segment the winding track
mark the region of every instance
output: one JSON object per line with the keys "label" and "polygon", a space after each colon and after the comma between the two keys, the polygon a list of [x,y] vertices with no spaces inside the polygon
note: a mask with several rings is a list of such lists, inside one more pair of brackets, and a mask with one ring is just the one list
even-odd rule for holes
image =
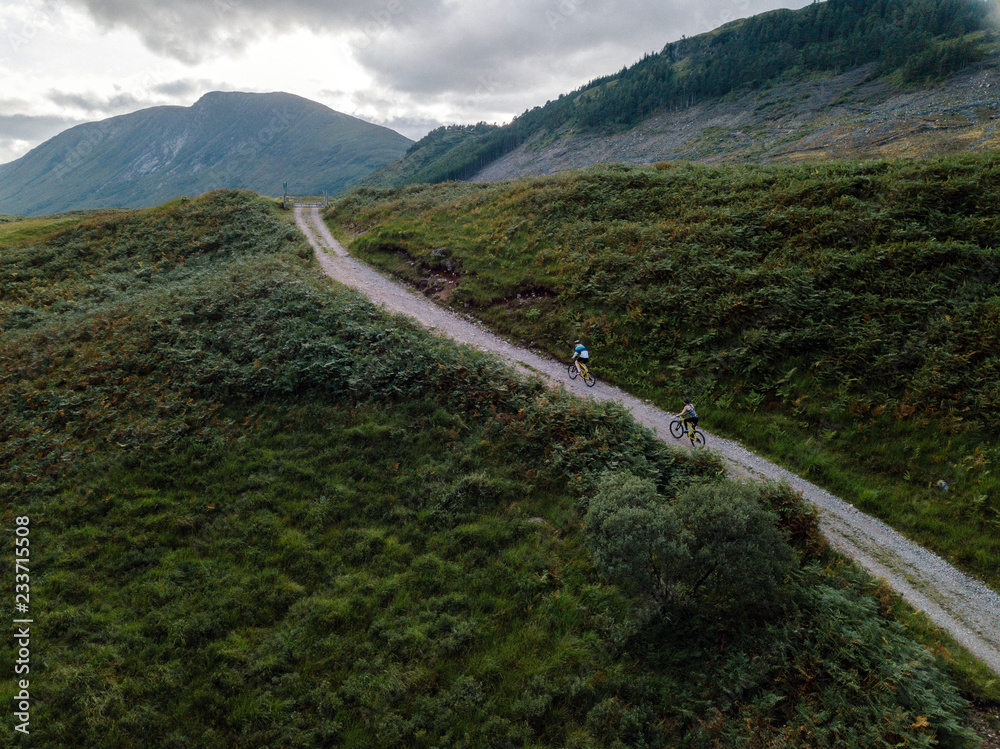
{"label": "winding track", "polygon": [[[938,556],[912,542],[882,522],[863,513],[846,502],[743,448],[739,443],[706,434],[710,447],[723,458],[731,475],[785,481],[820,509],[820,527],[831,543],[877,577],[883,579],[914,607],[920,610],[1000,676],[1000,595],[960,572]],[[636,420],[655,431],[662,440],[676,444],[667,428],[674,416],[603,382],[589,389],[578,380],[569,383],[566,377],[566,364],[549,360],[504,341],[482,327],[440,307],[349,256],[324,225],[317,206],[297,205],[295,209],[296,224],[310,242],[325,273],[340,282],[359,290],[376,303],[414,318],[426,327],[483,350],[496,352],[533,374],[573,390],[582,397],[617,401],[630,410]]]}

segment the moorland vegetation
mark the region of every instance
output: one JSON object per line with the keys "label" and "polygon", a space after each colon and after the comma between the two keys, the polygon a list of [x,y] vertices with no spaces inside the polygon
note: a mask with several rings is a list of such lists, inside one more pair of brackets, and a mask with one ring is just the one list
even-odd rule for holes
{"label": "moorland vegetation", "polygon": [[496,330],[557,357],[567,358],[572,339],[585,337],[597,375],[674,412],[685,395],[694,397],[706,428],[738,439],[887,522],[997,589],[1000,585],[1000,478],[994,469],[1000,461],[1000,296],[1000,168],[994,155],[915,161],[869,161],[790,166],[715,167],[664,163],[649,167],[609,167],[491,185],[454,183],[389,190],[359,190],[330,207],[325,217],[356,254],[426,289],[443,303],[484,320]]}
{"label": "moorland vegetation", "polygon": [[[895,597],[824,547],[813,512],[785,487],[731,485],[712,456],[670,450],[616,407],[583,401],[508,372],[498,360],[434,337],[322,278],[311,252],[273,203],[246,193],[222,192],[145,211],[96,214],[23,232],[15,220],[0,227],[0,396],[4,401],[0,455],[5,525],[29,517],[35,652],[31,664],[32,746],[340,746],[353,747],[480,746],[970,746],[973,738],[960,726],[964,704],[938,657],[912,641],[898,623]],[[414,190],[387,203],[364,197],[370,211],[378,207],[440,209],[438,193]],[[441,216],[454,225],[457,204],[493,212],[497,206],[464,186]],[[504,200],[541,199],[543,183],[504,188]],[[558,211],[601,210],[579,193]],[[529,237],[506,223],[506,247]],[[605,240],[642,231],[615,223]],[[8,703],[16,690],[8,673],[0,687]],[[7,637],[0,658],[12,664],[13,646]],[[655,180],[664,175],[624,173],[621,178]],[[571,177],[567,183],[583,191],[589,177]]]}

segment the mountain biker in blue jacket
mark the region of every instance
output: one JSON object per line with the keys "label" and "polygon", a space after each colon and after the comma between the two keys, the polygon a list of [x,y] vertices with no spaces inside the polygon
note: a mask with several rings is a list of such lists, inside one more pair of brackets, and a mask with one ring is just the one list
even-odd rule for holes
{"label": "mountain biker in blue jacket", "polygon": [[589,365],[589,353],[586,347],[580,340],[575,340],[575,348],[573,356],[573,362],[580,374],[582,374],[580,364]]}

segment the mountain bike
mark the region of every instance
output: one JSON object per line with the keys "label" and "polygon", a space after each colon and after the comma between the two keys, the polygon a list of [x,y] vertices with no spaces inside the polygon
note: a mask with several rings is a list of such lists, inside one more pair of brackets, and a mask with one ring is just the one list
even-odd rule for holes
{"label": "mountain bike", "polygon": [[669,429],[671,434],[676,440],[687,434],[691,442],[692,446],[703,446],[705,443],[704,435],[693,425],[689,424],[688,419],[680,418],[670,422]]}
{"label": "mountain bike", "polygon": [[588,387],[593,387],[596,383],[596,381],[586,364],[580,363],[580,371],[578,371],[574,363],[571,362],[568,367],[568,375],[571,380],[576,379],[577,375],[581,376]]}

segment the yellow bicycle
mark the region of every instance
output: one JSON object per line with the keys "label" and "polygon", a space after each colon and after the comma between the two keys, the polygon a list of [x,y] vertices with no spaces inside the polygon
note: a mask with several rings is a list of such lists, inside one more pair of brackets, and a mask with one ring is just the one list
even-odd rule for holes
{"label": "yellow bicycle", "polygon": [[676,439],[680,439],[682,436],[687,435],[691,442],[692,446],[703,446],[705,443],[704,435],[694,425],[690,424],[686,418],[678,418],[671,422],[669,426],[671,435]]}
{"label": "yellow bicycle", "polygon": [[568,367],[568,375],[571,380],[576,379],[577,376],[581,376],[588,387],[592,387],[596,384],[596,380],[585,363],[580,362],[580,370],[578,371],[575,365],[575,363],[571,362]]}

